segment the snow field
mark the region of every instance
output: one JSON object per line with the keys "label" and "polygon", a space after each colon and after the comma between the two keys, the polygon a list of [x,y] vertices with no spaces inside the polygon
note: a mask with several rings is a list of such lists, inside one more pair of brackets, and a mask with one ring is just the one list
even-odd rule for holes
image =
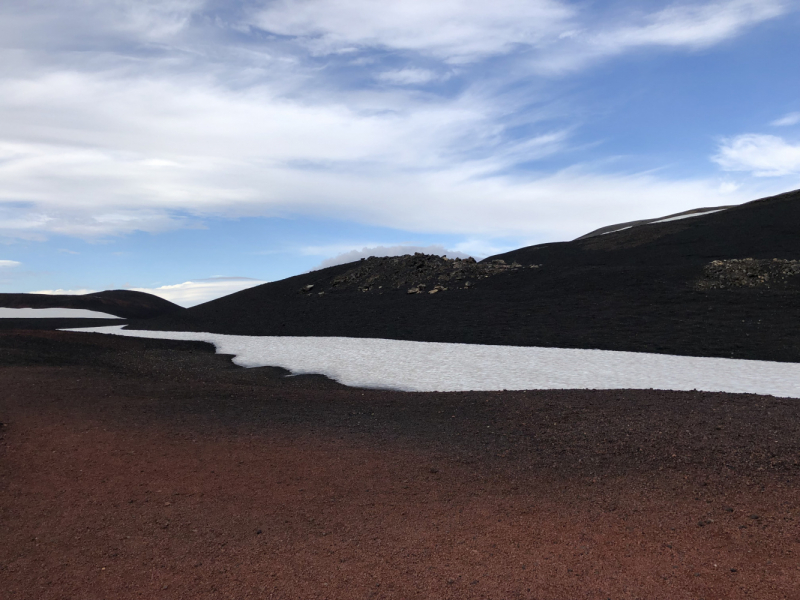
{"label": "snow field", "polygon": [[240,336],[207,333],[124,330],[122,325],[68,330],[148,338],[210,342],[215,345],[217,353],[234,355],[233,362],[243,367],[273,366],[288,369],[294,374],[320,373],[349,386],[416,391],[487,391],[543,389],[640,389],[693,390],[736,393],[750,393],[800,398],[800,364],[717,358],[693,357],[615,351],[438,343],[362,338],[323,337],[274,337]]}

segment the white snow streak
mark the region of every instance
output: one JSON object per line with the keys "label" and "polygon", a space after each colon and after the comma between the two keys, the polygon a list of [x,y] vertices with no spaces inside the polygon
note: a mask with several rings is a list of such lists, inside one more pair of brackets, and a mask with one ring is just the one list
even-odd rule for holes
{"label": "white snow streak", "polygon": [[713,213],[720,212],[727,209],[716,209],[708,211],[676,216],[662,219],[656,221],[652,221],[646,224],[652,224],[661,223],[691,218],[708,215]]}

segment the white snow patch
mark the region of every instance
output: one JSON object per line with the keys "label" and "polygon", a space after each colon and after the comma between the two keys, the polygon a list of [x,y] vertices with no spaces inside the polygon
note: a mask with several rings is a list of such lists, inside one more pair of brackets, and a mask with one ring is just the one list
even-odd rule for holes
{"label": "white snow patch", "polygon": [[708,211],[676,216],[654,221],[649,222],[648,224],[652,224],[661,223],[690,218],[708,215],[713,213],[720,212],[727,209],[717,209]]}
{"label": "white snow patch", "polygon": [[597,350],[478,345],[334,337],[273,337],[241,336],[206,333],[123,330],[121,325],[69,330],[149,338],[200,341],[213,343],[218,353],[234,355],[233,363],[245,367],[275,366],[291,370],[294,374],[319,373],[350,386],[418,391],[475,391],[553,389],[638,389],[695,390],[717,392],[769,394],[780,397],[800,398],[800,364]]}
{"label": "white snow patch", "polygon": [[628,226],[619,229],[606,232],[605,232],[600,235],[605,235],[621,231],[629,229],[633,227],[634,226]]}
{"label": "white snow patch", "polygon": [[0,307],[0,318],[23,318],[27,319],[36,318],[72,318],[121,319],[120,317],[101,312],[83,309],[57,308],[6,308]]}

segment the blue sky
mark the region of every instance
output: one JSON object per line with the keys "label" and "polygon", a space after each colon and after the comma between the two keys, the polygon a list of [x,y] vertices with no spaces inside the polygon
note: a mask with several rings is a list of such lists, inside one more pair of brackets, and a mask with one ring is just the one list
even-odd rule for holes
{"label": "blue sky", "polygon": [[262,281],[274,280],[365,253],[393,253],[416,249],[479,257],[529,244],[570,239],[603,225],[705,206],[733,204],[800,187],[800,85],[796,57],[800,56],[800,1],[776,0],[573,2],[554,0],[405,0],[399,3],[353,0],[232,2],[189,0],[95,2],[91,0],[5,1],[0,14],[0,291],[145,289],[189,305]]}

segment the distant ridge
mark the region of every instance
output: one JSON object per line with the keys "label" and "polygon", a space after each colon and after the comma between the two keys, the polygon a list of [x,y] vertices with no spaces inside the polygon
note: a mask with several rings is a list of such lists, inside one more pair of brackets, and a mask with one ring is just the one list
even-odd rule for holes
{"label": "distant ridge", "polygon": [[0,307],[11,308],[65,308],[84,309],[111,314],[124,319],[143,318],[149,318],[179,312],[186,309],[159,297],[142,292],[127,290],[111,290],[82,295],[59,295],[16,293],[6,293],[0,294]]}
{"label": "distant ridge", "polygon": [[[800,362],[800,190],[735,206],[700,209],[651,220],[604,235],[601,229],[573,241],[535,245],[490,257],[475,266],[458,266],[439,257],[412,256],[396,262],[378,259],[340,265],[255,287],[183,311],[133,323],[133,328],[197,331],[246,335],[341,336],[466,343],[585,348]],[[697,213],[697,218],[670,218]]]}
{"label": "distant ridge", "polygon": [[693,209],[656,218],[639,220],[612,225],[602,227],[577,238],[574,241],[586,239],[600,235],[608,234],[638,226],[643,225],[683,219],[722,211],[733,207],[735,205],[726,205],[717,207]]}

